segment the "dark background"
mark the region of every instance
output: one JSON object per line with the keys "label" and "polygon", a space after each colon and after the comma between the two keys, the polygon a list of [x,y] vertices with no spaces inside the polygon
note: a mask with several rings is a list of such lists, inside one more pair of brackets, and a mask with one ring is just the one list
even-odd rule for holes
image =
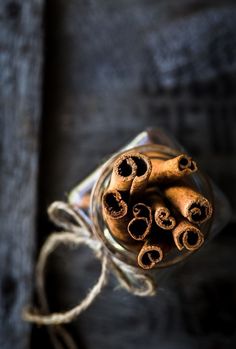
{"label": "dark background", "polygon": [[[234,348],[236,344],[235,318],[236,306],[236,257],[235,253],[236,171],[235,155],[236,149],[236,1],[218,1],[122,0],[118,1],[60,0],[32,0],[16,1],[2,0],[0,8],[0,207],[1,216],[0,239],[0,349],[51,347],[45,329],[32,328],[21,320],[22,307],[30,302],[33,292],[35,259],[42,243],[53,228],[48,222],[45,209],[54,200],[65,200],[67,192],[101,162],[103,158],[119,148],[148,126],[160,126],[173,133],[228,196],[233,209],[231,222],[218,237],[176,270],[155,298],[140,299],[114,287],[118,284],[113,278],[96,301],[77,321],[68,327],[80,348],[140,349],[145,347],[162,349],[195,348],[209,349]],[[63,310],[77,303],[92,285],[99,272],[99,266],[88,250],[70,251],[59,249],[50,260],[48,271],[48,292],[52,310]]]}

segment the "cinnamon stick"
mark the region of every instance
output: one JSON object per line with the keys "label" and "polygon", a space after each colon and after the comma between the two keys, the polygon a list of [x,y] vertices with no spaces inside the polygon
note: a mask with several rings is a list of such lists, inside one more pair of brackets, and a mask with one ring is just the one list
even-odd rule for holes
{"label": "cinnamon stick", "polygon": [[126,242],[130,240],[130,236],[127,232],[127,226],[129,222],[128,212],[128,208],[127,204],[123,199],[120,193],[116,190],[109,190],[104,193],[102,200],[103,202],[103,214],[105,219],[112,234],[118,239],[122,241]]}
{"label": "cinnamon stick", "polygon": [[150,176],[152,167],[151,162],[147,156],[138,152],[127,152],[119,157],[114,163],[113,170],[109,187],[110,191],[114,189],[121,191],[130,191],[130,195],[140,192],[145,189],[148,183],[148,180]]}
{"label": "cinnamon stick", "polygon": [[151,208],[147,205],[143,203],[137,203],[133,208],[133,213],[134,217],[129,223],[127,228],[128,232],[133,239],[138,240],[144,240],[149,233],[150,233],[152,222],[152,217]]}
{"label": "cinnamon stick", "polygon": [[153,211],[154,211],[154,219],[157,225],[158,226],[162,229],[167,230],[171,230],[175,227],[176,223],[175,219],[172,215],[169,209],[166,205],[160,194],[154,189],[150,188],[146,193],[148,202],[151,206]]}
{"label": "cinnamon stick", "polygon": [[134,217],[129,223],[127,229],[130,236],[135,240],[144,240],[147,235],[149,234],[151,226],[150,222],[145,218],[143,217]]}
{"label": "cinnamon stick", "polygon": [[185,248],[191,251],[198,249],[199,249],[204,242],[204,236],[202,232],[197,227],[190,223],[185,219],[183,219],[175,228],[172,232],[173,238],[177,248],[181,250]]}
{"label": "cinnamon stick", "polygon": [[212,213],[212,206],[208,200],[198,192],[188,186],[180,183],[164,188],[164,193],[166,197],[177,210],[186,218],[191,222],[197,224],[202,223],[206,221],[211,217]]}
{"label": "cinnamon stick", "polygon": [[155,267],[163,258],[163,250],[160,244],[154,243],[150,241],[146,241],[142,247],[138,255],[137,260],[139,266],[144,269],[151,269]]}
{"label": "cinnamon stick", "polygon": [[145,203],[139,202],[133,206],[133,215],[136,217],[144,217],[151,221],[152,221],[152,214],[151,207]]}
{"label": "cinnamon stick", "polygon": [[153,159],[151,160],[152,164],[152,171],[150,177],[150,183],[166,183],[171,181],[175,181],[193,173],[197,170],[197,166],[195,162],[192,158],[184,154],[180,155],[168,160]]}

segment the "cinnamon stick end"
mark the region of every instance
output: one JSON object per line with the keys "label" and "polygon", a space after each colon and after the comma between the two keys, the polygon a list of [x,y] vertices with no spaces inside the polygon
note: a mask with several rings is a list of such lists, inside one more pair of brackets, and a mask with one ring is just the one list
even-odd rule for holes
{"label": "cinnamon stick end", "polygon": [[184,171],[187,174],[193,173],[197,171],[197,166],[196,162],[192,160],[192,158],[187,155],[183,154],[178,157],[178,166],[180,171]]}
{"label": "cinnamon stick end", "polygon": [[199,196],[199,198],[191,203],[190,204],[188,207],[186,218],[191,222],[196,224],[200,224],[205,222],[206,221],[211,218],[213,211],[212,205],[211,204],[206,198]]}
{"label": "cinnamon stick end", "polygon": [[143,269],[149,270],[150,269],[154,268],[163,258],[163,253],[161,247],[157,245],[148,245],[146,246],[144,245],[140,252],[138,256],[138,265]]}
{"label": "cinnamon stick end", "polygon": [[155,211],[154,217],[155,219],[156,224],[161,228],[165,230],[172,230],[176,225],[176,221],[174,217],[173,216],[172,217],[168,208],[163,207]]}
{"label": "cinnamon stick end", "polygon": [[192,230],[188,230],[183,236],[183,244],[186,248],[187,249],[191,251],[198,249],[203,245],[204,241],[204,236],[200,230],[196,229],[190,229]]}
{"label": "cinnamon stick end", "polygon": [[129,222],[128,227],[128,232],[130,235],[134,240],[144,240],[145,237],[149,234],[151,227],[151,222],[149,222],[147,218],[141,217],[135,217]]}
{"label": "cinnamon stick end", "polygon": [[172,232],[175,244],[178,249],[181,250],[185,248],[190,251],[193,251],[200,248],[204,242],[204,236],[202,232],[198,228],[187,221],[183,220]]}
{"label": "cinnamon stick end", "polygon": [[103,200],[103,206],[106,214],[110,216],[115,219],[117,218],[118,219],[125,216],[127,214],[128,208],[127,204],[125,202],[122,198],[121,194],[116,190],[107,190],[103,195],[102,202]]}

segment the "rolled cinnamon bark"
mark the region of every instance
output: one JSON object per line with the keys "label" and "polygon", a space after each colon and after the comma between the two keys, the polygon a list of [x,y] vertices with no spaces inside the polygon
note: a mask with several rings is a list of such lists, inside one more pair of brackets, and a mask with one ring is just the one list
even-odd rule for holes
{"label": "rolled cinnamon bark", "polygon": [[212,206],[210,202],[203,196],[198,192],[188,186],[180,183],[164,188],[164,193],[166,197],[175,208],[186,218],[191,222],[196,224],[200,224],[206,221],[211,217],[212,213]]}
{"label": "rolled cinnamon bark", "polygon": [[197,167],[196,163],[192,159],[192,158],[184,154],[178,156],[168,160],[153,159],[151,160],[152,164],[152,170],[149,181],[152,183],[166,183],[180,179],[197,171]]}
{"label": "rolled cinnamon bark", "polygon": [[151,241],[146,241],[142,247],[138,255],[137,260],[139,266],[144,269],[151,269],[155,267],[163,258],[163,250],[162,248],[159,244],[155,243],[151,243]]}
{"label": "rolled cinnamon bark", "polygon": [[171,230],[175,227],[176,223],[175,219],[171,214],[170,210],[167,208],[165,203],[160,194],[154,189],[149,190],[147,191],[148,197],[148,201],[150,204],[154,213],[154,219],[157,225],[161,228],[165,230]]}
{"label": "rolled cinnamon bark", "polygon": [[144,217],[151,221],[152,221],[152,213],[151,208],[150,206],[145,204],[141,202],[134,205],[132,210],[135,217]]}
{"label": "rolled cinnamon bark", "polygon": [[109,187],[110,191],[114,189],[121,191],[130,191],[130,195],[137,193],[142,192],[148,184],[148,180],[150,176],[152,167],[151,162],[148,157],[143,154],[136,152],[127,152],[119,157],[114,163],[113,170]]}
{"label": "rolled cinnamon bark", "polygon": [[105,219],[112,234],[118,239],[125,242],[130,241],[130,237],[127,231],[127,226],[129,222],[128,211],[128,207],[126,203],[123,199],[120,193],[116,190],[109,190],[104,193],[102,201],[103,201],[103,214]]}
{"label": "rolled cinnamon bark", "polygon": [[204,236],[202,232],[195,226],[187,221],[187,220],[183,219],[175,228],[172,232],[173,238],[177,248],[181,251],[184,247],[185,248],[191,251],[195,250],[200,248],[204,242]]}
{"label": "rolled cinnamon bark", "polygon": [[149,233],[150,233],[152,222],[152,215],[151,208],[147,205],[143,203],[137,203],[133,208],[133,213],[134,217],[129,223],[127,229],[129,234],[133,239],[138,240],[144,240]]}
{"label": "rolled cinnamon bark", "polygon": [[127,229],[130,236],[135,240],[144,240],[149,233],[151,228],[151,225],[147,218],[141,217],[134,217],[129,223]]}

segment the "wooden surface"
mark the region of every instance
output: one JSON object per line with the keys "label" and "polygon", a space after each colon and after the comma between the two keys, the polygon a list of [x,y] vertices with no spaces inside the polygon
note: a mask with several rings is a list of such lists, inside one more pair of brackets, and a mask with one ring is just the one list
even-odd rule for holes
{"label": "wooden surface", "polygon": [[[46,207],[51,201],[65,198],[70,189],[100,163],[104,158],[124,144],[147,126],[161,126],[171,131],[186,147],[229,196],[235,205],[233,192],[235,173],[235,140],[234,136],[235,84],[234,72],[221,72],[200,82],[197,75],[191,83],[177,85],[178,79],[170,86],[161,84],[155,71],[155,57],[161,48],[152,43],[150,36],[158,35],[181,17],[181,9],[174,5],[167,9],[164,2],[124,1],[117,3],[92,3],[55,1],[51,0],[47,9],[48,26],[46,75],[47,81],[43,128],[44,132],[40,182],[40,202],[39,231],[42,242],[47,228]],[[230,348],[235,345],[234,292],[236,286],[235,279],[234,234],[234,225],[181,268],[168,281],[164,282],[159,294],[156,298],[142,299],[116,289],[116,280],[112,280],[99,298],[79,320],[69,327],[81,348],[143,348],[147,345],[151,348],[222,348]],[[48,287],[52,310],[65,309],[77,303],[94,283],[100,267],[86,248],[71,252],[59,249],[49,266]],[[200,63],[199,59],[209,59],[209,50],[204,50],[195,62],[197,67]],[[34,344],[38,344],[43,332],[37,331]],[[199,7],[192,15],[190,5],[185,14],[198,16]],[[206,27],[211,33],[219,29],[220,23],[216,28]],[[231,171],[225,171],[225,166],[230,167]],[[192,56],[184,57],[191,62]]]}
{"label": "wooden surface", "polygon": [[0,241],[0,282],[1,286],[0,301],[0,348],[5,349],[15,348],[24,349],[29,347],[30,326],[22,321],[21,316],[23,306],[30,301],[32,294],[32,275],[35,238],[35,217],[37,201],[36,191],[38,170],[38,145],[41,103],[42,59],[42,2],[37,0],[20,2],[3,0],[0,7],[0,128],[1,132],[0,143],[0,214],[1,218]]}
{"label": "wooden surface", "polygon": [[[235,56],[236,10],[233,1],[217,2],[182,0],[177,2],[134,0],[114,2],[101,1],[47,0],[44,14],[42,14],[43,2],[38,0],[25,1],[21,3],[5,1],[0,10],[0,61],[1,73],[0,116],[1,136],[0,140],[1,190],[0,204],[1,216],[0,278],[1,282],[0,313],[1,318],[0,335],[0,348],[51,348],[46,331],[35,327],[29,347],[29,327],[20,320],[21,309],[32,293],[32,259],[35,243],[39,248],[47,235],[54,229],[47,219],[46,208],[54,200],[66,200],[66,193],[108,156],[148,126],[161,126],[170,130],[198,161],[228,196],[235,212],[236,206],[235,125],[236,95]],[[231,223],[215,240],[178,268],[162,283],[157,297],[141,299],[116,288],[117,284],[113,276],[101,295],[79,320],[68,327],[80,348],[129,348],[194,349],[233,348],[236,344],[235,326],[236,292],[235,263],[235,224]],[[75,251],[58,250],[48,265],[48,293],[52,310],[67,309],[82,299],[99,274],[100,266],[86,248]],[[42,74],[42,31],[45,37],[44,60],[44,74]],[[37,208],[37,237],[34,225]],[[46,21],[42,28],[42,15]],[[41,88],[42,75],[45,82]]]}
{"label": "wooden surface", "polygon": [[[229,197],[235,209],[235,180],[236,173],[235,158],[236,144],[235,129],[235,112],[236,108],[235,97],[236,85],[235,70],[225,63],[225,48],[221,58],[219,46],[226,41],[228,49],[232,49],[232,60],[236,59],[234,51],[236,8],[215,7],[199,5],[194,7],[194,1],[182,1],[176,5],[172,2],[167,6],[165,1],[152,1],[147,5],[145,1],[123,1],[113,5],[103,2],[99,5],[73,1],[59,1],[49,0],[47,15],[48,19],[46,80],[44,123],[43,158],[44,183],[41,192],[43,201],[48,203],[69,189],[86,175],[106,156],[128,141],[139,132],[149,126],[161,126],[173,133],[200,162],[204,168],[224,190]],[[190,44],[191,36],[185,34],[181,13],[186,22],[185,27],[192,27],[193,36],[191,45],[197,46],[196,53],[184,51],[185,46]],[[170,62],[169,52],[173,57],[169,75],[165,74],[164,66],[165,56]],[[221,28],[226,28],[230,38],[225,41]],[[189,81],[187,85],[181,74],[182,70]],[[215,69],[208,75],[209,66],[214,64]],[[194,73],[200,65],[202,69],[201,74]],[[197,37],[198,27],[205,27],[200,32]],[[208,39],[204,48],[204,34]],[[212,51],[216,60],[212,62]],[[224,171],[226,165],[231,171]],[[210,22],[209,17],[217,18]],[[175,56],[178,62],[174,66]],[[50,185],[56,179],[56,185]],[[186,52],[182,57],[179,52]],[[222,18],[217,20],[222,12]],[[181,71],[181,62],[184,66]],[[204,22],[207,15],[208,21]]]}

